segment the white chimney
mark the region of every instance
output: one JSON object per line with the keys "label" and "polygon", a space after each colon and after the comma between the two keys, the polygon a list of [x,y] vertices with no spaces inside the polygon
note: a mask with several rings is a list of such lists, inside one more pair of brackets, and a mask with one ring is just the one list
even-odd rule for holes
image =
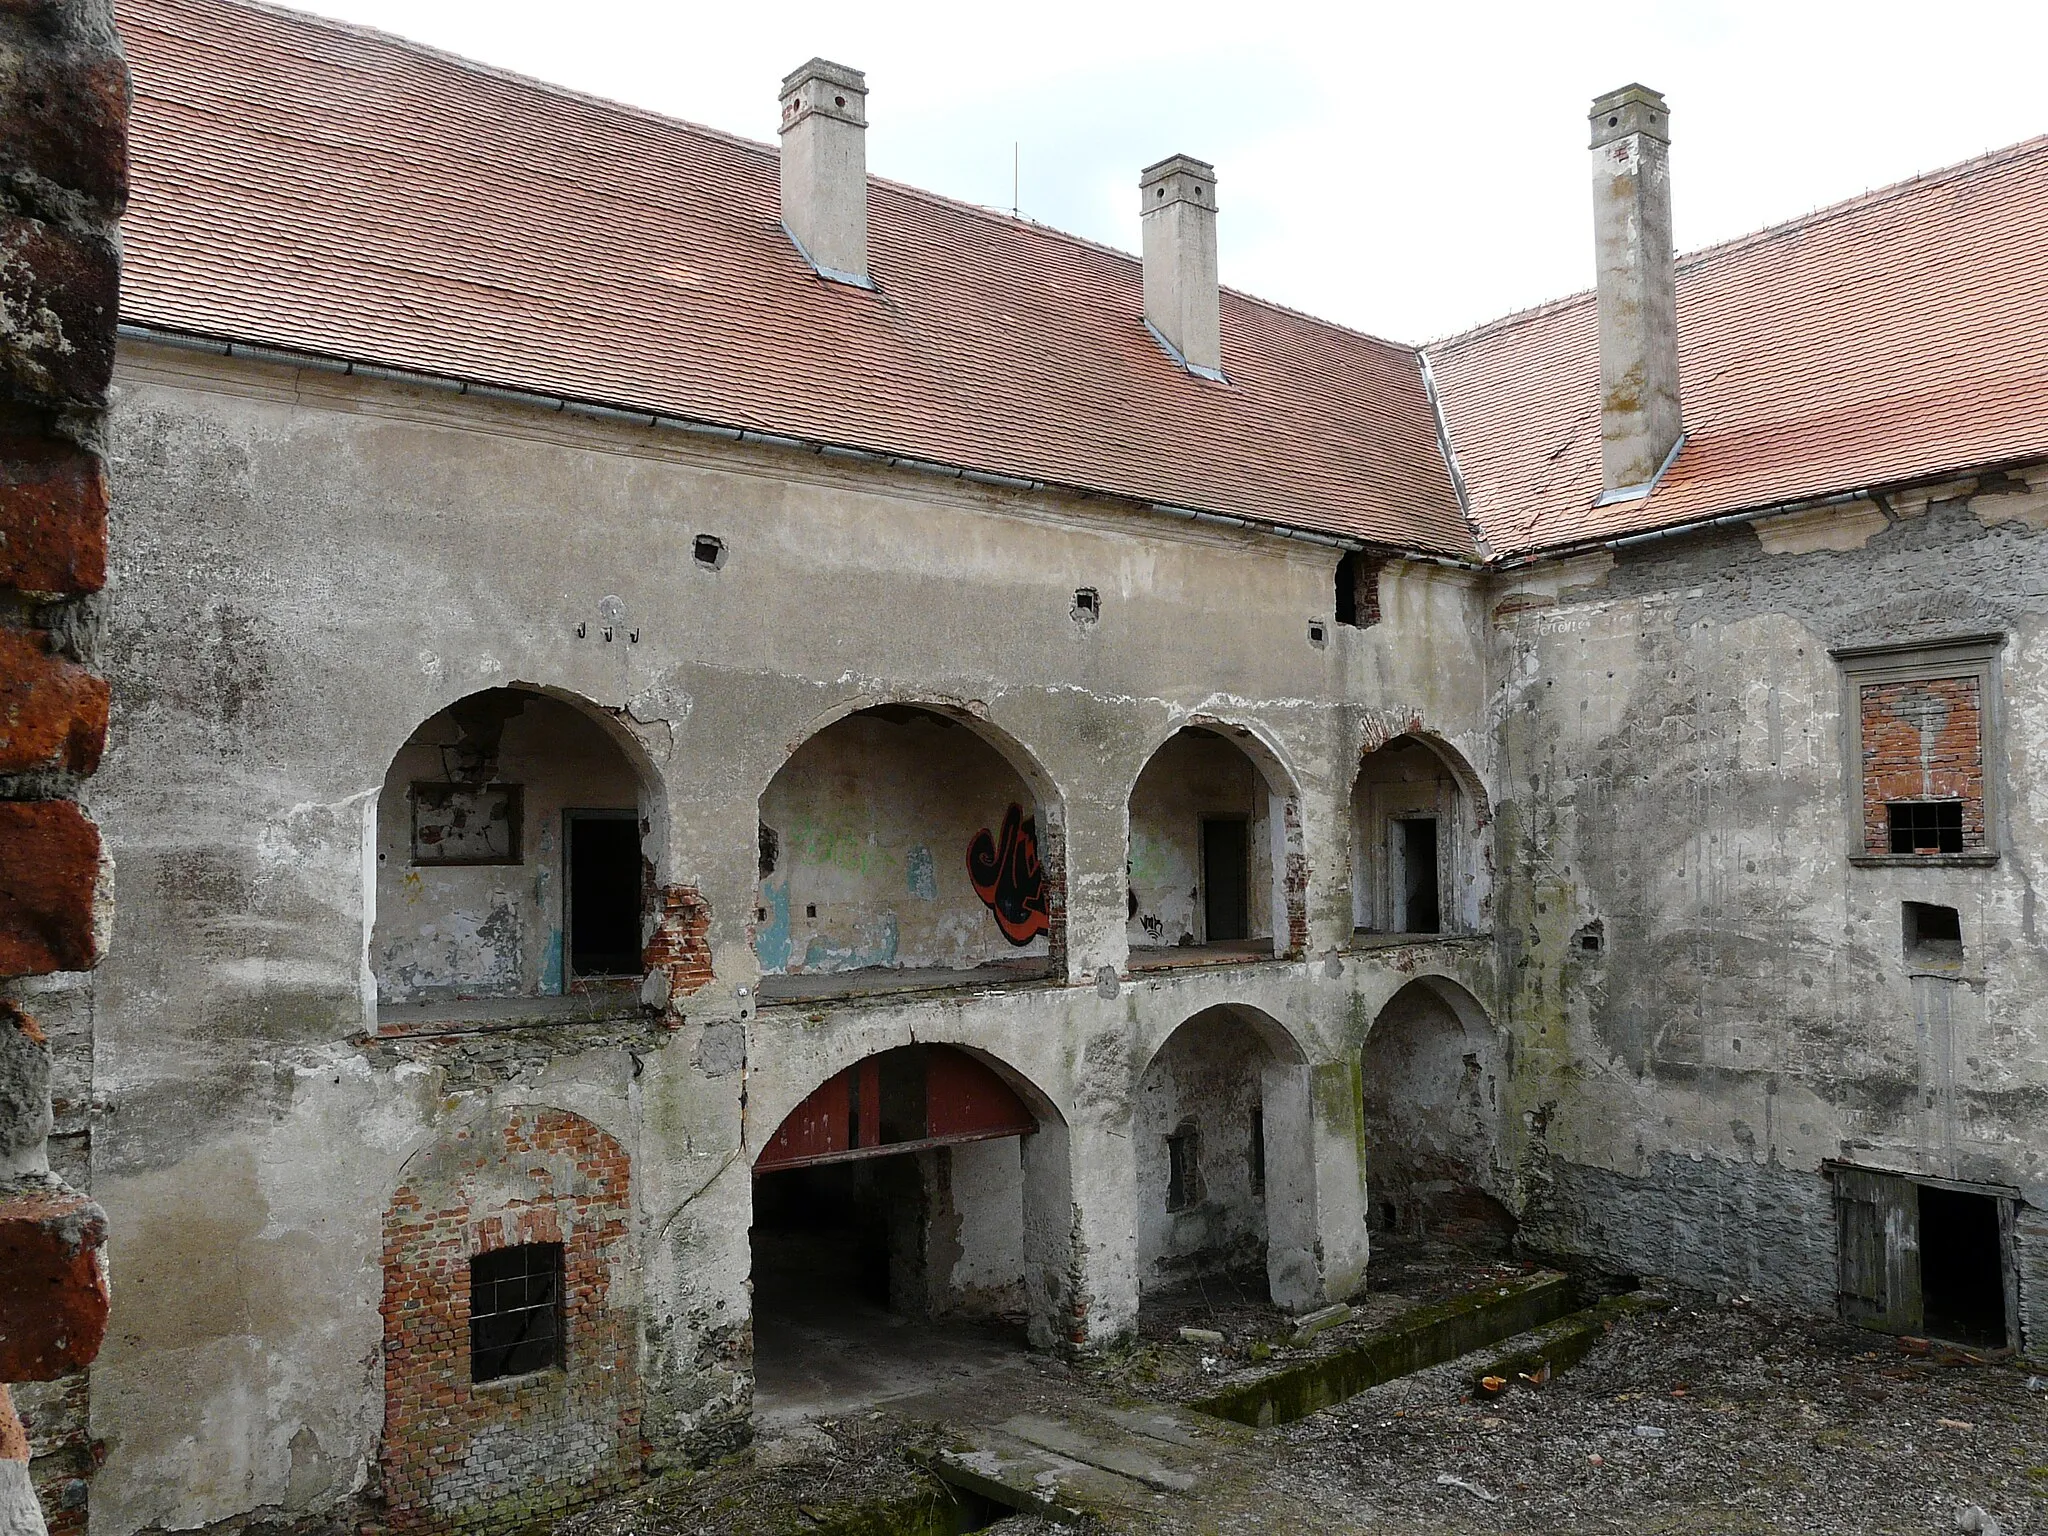
{"label": "white chimney", "polygon": [[815,57],[783,79],[781,94],[781,197],[784,228],[809,263],[823,278],[870,287],[867,241],[867,176],[865,164],[865,81],[862,72]]}
{"label": "white chimney", "polygon": [[1663,96],[1637,83],[1595,99],[1590,116],[1596,242],[1598,331],[1601,372],[1604,501],[1621,501],[1646,495],[1682,438],[1669,161],[1669,113]]}
{"label": "white chimney", "polygon": [[1214,166],[1184,155],[1176,155],[1147,168],[1141,175],[1144,303],[1146,320],[1189,371],[1215,380],[1223,378],[1220,338]]}

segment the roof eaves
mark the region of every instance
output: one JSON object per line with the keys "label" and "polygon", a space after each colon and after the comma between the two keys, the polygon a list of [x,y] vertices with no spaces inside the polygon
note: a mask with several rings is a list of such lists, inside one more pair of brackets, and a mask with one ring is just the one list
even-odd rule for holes
{"label": "roof eaves", "polygon": [[1403,559],[1475,570],[1480,562],[1434,551],[1390,545],[1362,536],[1340,535],[1284,523],[1151,500],[1143,496],[1072,483],[1011,475],[843,443],[769,432],[718,421],[508,387],[467,378],[123,319],[118,332],[124,339],[161,346],[398,383],[559,414],[663,430],[677,430],[735,443],[798,451],[997,488],[1048,493],[1124,504],[1147,512],[1214,527],[1225,527],[1288,541],[1343,550],[1394,549]]}

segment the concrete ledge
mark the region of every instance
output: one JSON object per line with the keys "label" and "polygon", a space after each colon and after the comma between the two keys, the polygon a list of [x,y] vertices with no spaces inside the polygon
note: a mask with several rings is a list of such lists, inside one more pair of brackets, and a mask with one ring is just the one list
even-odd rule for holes
{"label": "concrete ledge", "polygon": [[1258,1428],[1293,1422],[1381,1384],[1541,1326],[1579,1309],[1583,1300],[1578,1280],[1553,1272],[1408,1312],[1396,1324],[1336,1354],[1274,1372],[1191,1405],[1202,1412]]}

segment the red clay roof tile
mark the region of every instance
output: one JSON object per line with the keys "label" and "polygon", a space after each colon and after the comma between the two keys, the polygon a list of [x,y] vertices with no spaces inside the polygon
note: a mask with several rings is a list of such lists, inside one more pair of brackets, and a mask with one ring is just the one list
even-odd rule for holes
{"label": "red clay roof tile", "polygon": [[1496,554],[1552,548],[1958,470],[2048,456],[2048,136],[1679,259],[1680,381],[1687,438],[1679,456],[1649,499],[1597,509],[1601,485],[1597,338],[1593,295],[1584,293],[1426,348],[1473,515]]}
{"label": "red clay roof tile", "polygon": [[238,0],[119,0],[118,15],[137,84],[122,316],[127,320],[744,427],[1423,549],[1468,555],[1475,547],[1441,459],[1416,352],[1226,291],[1221,308],[1227,386],[1181,372],[1143,326],[1140,264],[1130,257],[1042,227],[876,179],[871,185],[871,293],[817,279],[779,228],[777,157],[768,147],[484,68],[386,35]]}

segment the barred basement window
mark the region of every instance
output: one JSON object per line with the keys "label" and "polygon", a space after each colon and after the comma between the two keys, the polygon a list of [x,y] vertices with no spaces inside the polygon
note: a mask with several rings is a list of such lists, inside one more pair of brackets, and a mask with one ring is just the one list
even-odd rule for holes
{"label": "barred basement window", "polygon": [[1948,801],[1892,802],[1887,805],[1890,852],[1894,854],[1938,853],[1959,853],[1964,851],[1963,803],[1959,800]]}
{"label": "barred basement window", "polygon": [[472,1382],[479,1383],[553,1368],[562,1365],[563,1247],[558,1243],[513,1246],[474,1256],[470,1265],[470,1331]]}

